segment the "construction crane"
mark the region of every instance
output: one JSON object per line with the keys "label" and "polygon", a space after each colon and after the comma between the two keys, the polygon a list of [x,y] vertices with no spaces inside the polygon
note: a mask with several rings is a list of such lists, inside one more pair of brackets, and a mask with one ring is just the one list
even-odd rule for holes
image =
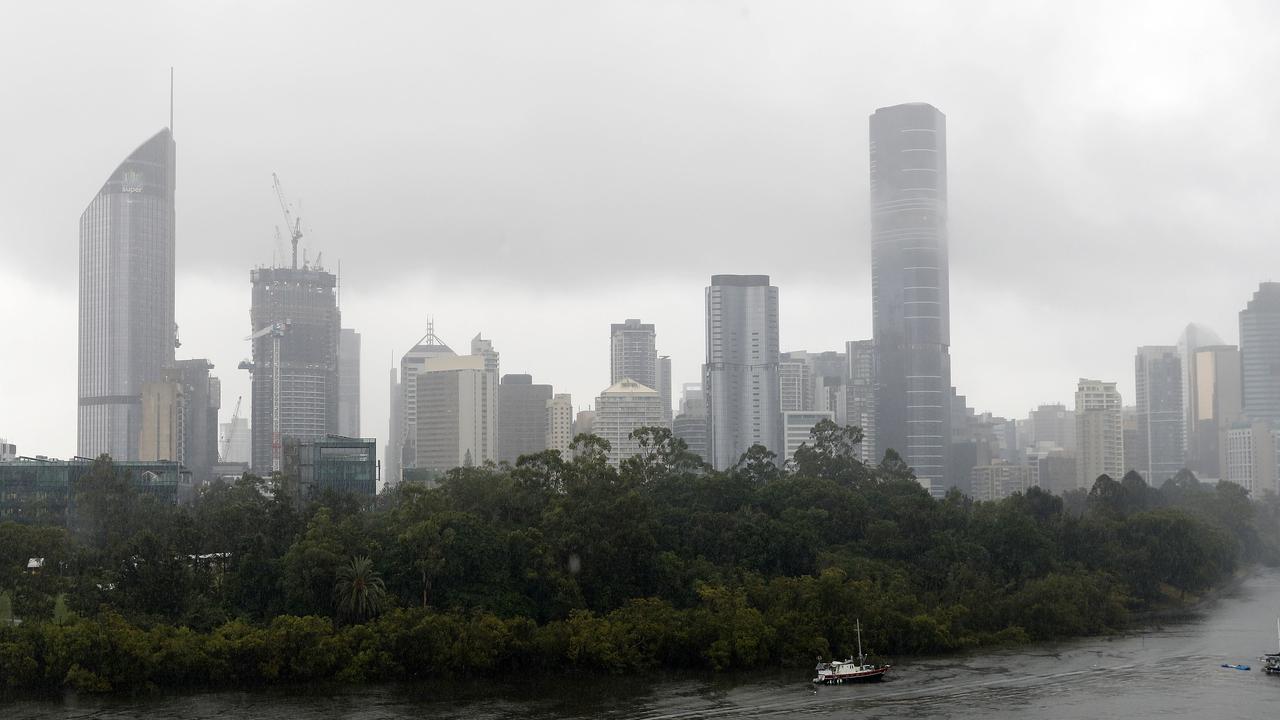
{"label": "construction crane", "polygon": [[286,222],[286,227],[291,237],[292,247],[292,269],[298,269],[297,256],[298,241],[304,236],[301,227],[301,218],[294,218],[277,175],[273,173],[273,185]]}
{"label": "construction crane", "polygon": [[230,449],[240,415],[242,396],[238,396],[237,400],[226,435],[224,436],[223,443],[220,454],[220,460],[226,462],[228,458]]}
{"label": "construction crane", "polygon": [[[267,325],[245,339],[253,342],[265,336],[270,336],[272,341],[271,376],[272,398],[271,422],[272,430],[272,472],[280,472],[282,468],[282,461],[280,395],[281,382],[280,369],[280,353],[281,341],[290,324],[288,320]],[[244,361],[238,366],[242,369],[249,369],[256,375],[259,368],[253,363]]]}

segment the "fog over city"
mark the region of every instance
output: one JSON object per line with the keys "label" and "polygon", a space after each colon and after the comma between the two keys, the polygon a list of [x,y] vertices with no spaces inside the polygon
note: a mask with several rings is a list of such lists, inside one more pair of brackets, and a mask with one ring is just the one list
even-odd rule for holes
{"label": "fog over city", "polygon": [[704,289],[714,273],[768,274],[779,290],[781,350],[844,350],[844,341],[871,338],[868,117],[877,107],[928,102],[947,115],[952,382],[973,408],[1019,419],[1040,402],[1072,403],[1078,377],[1117,381],[1126,404],[1132,404],[1136,345],[1173,345],[1187,322],[1204,323],[1230,344],[1238,340],[1237,315],[1263,280],[1280,279],[1280,172],[1277,7],[1269,3],[1002,3],[684,2],[247,3],[96,3],[7,3],[0,10],[0,303],[5,331],[0,358],[0,433],[24,453],[71,457],[76,451],[78,226],[80,215],[121,159],[170,122],[169,67],[175,68],[177,318],[184,357],[208,357],[222,381],[222,421],[242,395],[248,408],[250,376],[235,365],[250,354],[250,268],[288,262],[274,232],[283,223],[271,180],[276,172],[303,221],[305,251],[341,276],[342,325],[362,333],[361,434],[386,442],[389,371],[434,317],[435,333],[461,353],[478,332],[494,342],[505,373],[528,373],[585,407],[609,384],[609,324],[636,317],[656,326],[658,351],[673,360],[673,386],[698,381],[704,356]]}

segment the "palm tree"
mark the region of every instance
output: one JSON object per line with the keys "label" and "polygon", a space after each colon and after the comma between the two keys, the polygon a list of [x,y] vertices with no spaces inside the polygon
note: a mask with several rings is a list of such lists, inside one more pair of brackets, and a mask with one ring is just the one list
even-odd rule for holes
{"label": "palm tree", "polygon": [[338,569],[334,592],[335,602],[339,616],[358,623],[373,617],[380,613],[386,607],[387,599],[385,584],[373,568],[371,559],[366,556],[356,556]]}

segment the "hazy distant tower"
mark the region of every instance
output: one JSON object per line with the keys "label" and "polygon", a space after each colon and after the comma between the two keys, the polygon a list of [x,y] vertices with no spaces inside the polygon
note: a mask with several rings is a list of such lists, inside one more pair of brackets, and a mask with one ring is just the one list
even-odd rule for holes
{"label": "hazy distant tower", "polygon": [[753,444],[760,444],[780,455],[783,450],[779,388],[779,343],[778,288],[770,285],[768,275],[715,275],[706,289],[706,361],[703,366],[703,392],[706,404],[708,461],[717,469],[731,468]]}
{"label": "hazy distant tower", "polygon": [[144,384],[161,381],[164,366],[173,362],[176,340],[175,315],[175,218],[174,201],[176,145],[167,127],[142,144],[114,170],[80,217],[79,238],[78,434],[77,455],[93,457],[106,453],[119,460],[136,460],[142,419],[141,395]]}
{"label": "hazy distant tower", "polygon": [[638,319],[627,319],[624,323],[611,325],[611,368],[610,385],[615,384],[625,379],[630,379],[648,388],[658,389],[658,358],[656,350],[656,335],[654,325],[650,323],[643,323]]}
{"label": "hazy distant tower", "polygon": [[876,443],[878,450],[896,449],[913,469],[921,484],[937,496],[945,492],[949,481],[944,477],[950,436],[949,390],[950,386],[946,146],[944,114],[926,103],[912,103],[878,109],[870,118],[870,176],[872,220],[872,279],[876,390]]}
{"label": "hazy distant tower", "polygon": [[360,437],[360,352],[361,338],[359,333],[352,329],[344,328],[340,331],[339,352],[339,380],[340,384],[338,434],[349,437]]}
{"label": "hazy distant tower", "polygon": [[1080,378],[1075,398],[1075,410],[1077,457],[1077,487],[1088,491],[1100,475],[1106,474],[1118,482],[1125,473],[1123,411],[1121,396],[1116,389],[1116,383]]}
{"label": "hazy distant tower", "polygon": [[1140,346],[1135,357],[1135,380],[1138,428],[1145,455],[1137,469],[1151,485],[1158,487],[1184,467],[1186,463],[1186,433],[1182,394],[1184,378],[1180,354],[1175,346]]}
{"label": "hazy distant tower", "polygon": [[1273,429],[1280,428],[1280,341],[1280,282],[1263,282],[1244,310],[1239,313],[1240,349],[1242,379],[1243,412],[1250,421],[1264,421],[1270,423]]}

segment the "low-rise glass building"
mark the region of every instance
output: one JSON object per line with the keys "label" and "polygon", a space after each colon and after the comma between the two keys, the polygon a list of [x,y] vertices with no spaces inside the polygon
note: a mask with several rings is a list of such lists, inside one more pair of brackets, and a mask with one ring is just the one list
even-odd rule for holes
{"label": "low-rise glass building", "polygon": [[287,441],[284,456],[284,474],[297,479],[302,502],[309,502],[327,490],[351,494],[371,501],[377,494],[376,439],[352,438],[331,435],[321,439],[298,441]]}
{"label": "low-rise glass building", "polygon": [[[83,457],[65,461],[48,458],[22,458],[0,462],[0,521],[58,524],[64,523],[75,502],[74,486],[89,474],[94,462]],[[110,463],[114,473],[124,473],[138,491],[169,504],[188,503],[193,496],[191,475],[179,463],[171,461],[123,461]]]}

